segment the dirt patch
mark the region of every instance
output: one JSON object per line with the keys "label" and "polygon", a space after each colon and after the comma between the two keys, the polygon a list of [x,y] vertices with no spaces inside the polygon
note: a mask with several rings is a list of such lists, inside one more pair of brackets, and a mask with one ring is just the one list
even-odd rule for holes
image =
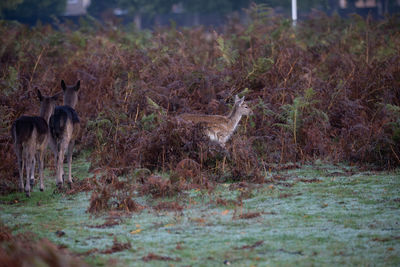
{"label": "dirt patch", "polygon": [[240,202],[235,200],[230,199],[226,200],[228,199],[224,199],[222,198],[218,197],[213,200],[209,202],[211,203],[215,203],[216,205],[223,206],[228,206],[232,205],[236,206],[240,204]]}
{"label": "dirt patch", "polygon": [[143,261],[146,262],[157,260],[158,261],[172,261],[179,262],[182,260],[179,258],[173,258],[171,257],[158,255],[153,253],[149,253],[149,254],[143,257],[142,258]]}
{"label": "dirt patch", "polygon": [[232,183],[229,187],[230,190],[235,190],[247,188],[251,185],[248,182],[244,181],[236,183]]}
{"label": "dirt patch", "polygon": [[182,191],[180,184],[176,183],[172,184],[170,179],[165,179],[160,176],[152,175],[151,175],[144,179],[144,180],[143,184],[139,186],[138,190],[140,194],[144,195],[148,195],[149,194],[156,198],[165,197],[169,197],[174,196]]}
{"label": "dirt patch", "polygon": [[113,243],[113,244],[111,248],[107,249],[104,250],[99,253],[106,254],[111,254],[113,253],[122,251],[127,249],[131,249],[132,247],[130,242],[123,243],[119,242],[115,237]]}
{"label": "dirt patch", "polygon": [[400,236],[393,236],[389,237],[381,238],[377,237],[372,239],[372,241],[383,242],[393,241],[396,240],[400,240]]}
{"label": "dirt patch", "polygon": [[235,219],[251,219],[256,218],[261,216],[263,214],[260,212],[246,212],[248,213],[243,213],[239,215],[234,215]]}
{"label": "dirt patch", "polygon": [[287,198],[293,196],[293,194],[288,193],[285,193],[281,194],[277,197],[280,198]]}
{"label": "dirt patch", "polygon": [[161,202],[159,203],[153,207],[154,210],[159,211],[182,211],[184,208],[185,207],[176,202]]}
{"label": "dirt patch", "polygon": [[251,245],[245,245],[239,248],[242,249],[253,249],[260,246],[265,242],[263,241],[258,241],[253,244]]}
{"label": "dirt patch", "polygon": [[122,218],[120,214],[118,212],[112,211],[110,212],[109,213],[109,217],[106,218],[104,223],[99,225],[90,225],[87,227],[94,228],[107,228],[112,227],[118,225],[122,222]]}
{"label": "dirt patch", "polygon": [[311,179],[307,179],[301,178],[302,179],[297,179],[297,181],[305,183],[318,183],[323,182],[319,179],[315,178]]}
{"label": "dirt patch", "polygon": [[290,179],[292,179],[292,177],[291,176],[283,175],[275,175],[271,177],[271,181],[286,181]]}

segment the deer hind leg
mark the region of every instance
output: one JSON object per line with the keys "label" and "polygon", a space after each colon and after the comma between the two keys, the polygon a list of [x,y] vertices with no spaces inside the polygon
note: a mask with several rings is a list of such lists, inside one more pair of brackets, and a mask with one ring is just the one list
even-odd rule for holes
{"label": "deer hind leg", "polygon": [[22,145],[20,144],[15,143],[14,145],[14,149],[16,154],[18,167],[19,175],[19,188],[20,192],[23,192],[24,188],[23,174],[24,166],[23,152]]}
{"label": "deer hind leg", "polygon": [[33,154],[31,166],[30,175],[30,187],[33,188],[34,186],[35,180],[34,176],[36,163],[36,156]]}
{"label": "deer hind leg", "polygon": [[44,189],[43,174],[44,176],[43,170],[44,172],[44,151],[40,151],[37,153],[38,163],[39,172],[40,182],[40,191],[43,191]]}
{"label": "deer hind leg", "polygon": [[56,178],[56,183],[58,188],[61,188],[63,183],[63,165],[65,149],[63,144],[60,144],[57,155],[57,159]]}
{"label": "deer hind leg", "polygon": [[55,169],[54,169],[56,174],[57,174],[58,160],[58,153],[57,144],[56,140],[52,137],[50,137],[49,145],[52,152],[54,156],[54,165]]}
{"label": "deer hind leg", "polygon": [[[57,176],[58,174],[58,168],[60,159],[59,157],[60,153],[59,155],[59,150],[58,150],[54,151],[55,170]],[[64,171],[63,167],[62,168],[61,166],[61,174],[60,175],[62,179],[63,182],[64,180]],[[62,167],[63,165],[63,162],[64,158],[62,158],[61,161],[61,165]],[[65,152],[65,149],[64,150]]]}
{"label": "deer hind leg", "polygon": [[67,157],[68,165],[68,183],[70,188],[71,186],[73,181],[72,180],[72,171],[71,173],[72,165],[72,157],[73,151],[75,140],[71,140],[68,145]]}
{"label": "deer hind leg", "polygon": [[67,135],[64,135],[61,140],[61,141],[58,146],[57,163],[57,181],[56,179],[57,187],[60,189],[64,181],[64,167],[63,169],[64,157],[65,153],[68,146],[68,139]]}
{"label": "deer hind leg", "polygon": [[24,152],[25,156],[26,172],[26,179],[25,192],[27,197],[30,197],[30,189],[31,191],[30,181],[31,171],[34,166],[32,166],[32,165],[34,161],[33,159],[35,155],[34,150],[31,148],[33,147],[27,147]]}

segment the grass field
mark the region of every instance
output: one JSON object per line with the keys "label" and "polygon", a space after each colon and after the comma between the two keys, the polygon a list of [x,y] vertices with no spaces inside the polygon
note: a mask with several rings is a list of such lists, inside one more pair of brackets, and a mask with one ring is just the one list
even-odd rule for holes
{"label": "grass field", "polygon": [[[45,238],[62,247],[67,247],[73,254],[83,258],[85,262],[95,266],[107,266],[111,263],[120,266],[164,265],[181,266],[214,266],[228,264],[236,266],[280,266],[361,265],[398,266],[400,262],[400,185],[399,172],[361,172],[354,168],[341,166],[316,165],[270,173],[266,177],[266,183],[258,185],[245,183],[219,184],[213,191],[191,190],[172,198],[157,199],[138,196],[135,200],[145,208],[141,212],[126,214],[115,212],[102,213],[95,216],[87,212],[91,193],[79,193],[75,195],[52,194],[56,184],[48,179],[45,192],[39,192],[36,187],[31,198],[27,199],[21,192],[0,197],[0,220],[16,234],[29,231],[35,233],[38,238]],[[73,168],[79,179],[89,176],[89,165],[82,157]],[[172,202],[176,208],[172,210],[158,208],[160,203]]]}

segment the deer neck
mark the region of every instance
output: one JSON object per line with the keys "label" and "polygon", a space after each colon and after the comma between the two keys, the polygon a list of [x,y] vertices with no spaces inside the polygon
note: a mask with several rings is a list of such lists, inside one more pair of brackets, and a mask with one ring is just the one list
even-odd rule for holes
{"label": "deer neck", "polygon": [[64,105],[66,105],[72,107],[74,110],[77,103],[78,98],[75,92],[72,93],[70,93],[64,94],[64,100],[63,98],[64,102],[63,100]]}
{"label": "deer neck", "polygon": [[47,108],[41,107],[40,112],[40,117],[42,117],[48,124],[49,122],[50,118],[54,110],[54,108]]}
{"label": "deer neck", "polygon": [[240,121],[243,114],[240,113],[239,110],[238,106],[235,105],[232,111],[229,115],[228,117],[231,131],[234,132],[238,125],[238,124]]}

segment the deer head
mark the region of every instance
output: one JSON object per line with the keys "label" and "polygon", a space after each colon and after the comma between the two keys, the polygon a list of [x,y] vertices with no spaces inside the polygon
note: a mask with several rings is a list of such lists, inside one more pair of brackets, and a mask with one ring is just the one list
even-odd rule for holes
{"label": "deer head", "polygon": [[78,101],[78,91],[80,88],[80,80],[75,84],[77,85],[67,86],[64,81],[63,79],[61,82],[61,86],[64,93],[64,105],[67,105],[73,108],[75,108],[76,105]]}
{"label": "deer head", "polygon": [[235,102],[233,110],[233,113],[237,112],[238,114],[243,115],[247,115],[245,116],[252,115],[253,113],[253,112],[248,106],[245,102],[244,104],[245,97],[239,98],[236,94],[235,96]]}
{"label": "deer head", "polygon": [[58,98],[62,93],[62,92],[56,94],[56,95],[48,97],[47,96],[43,96],[40,90],[36,88],[37,92],[37,95],[40,102],[40,116],[44,118],[48,123],[50,118],[56,106]]}

